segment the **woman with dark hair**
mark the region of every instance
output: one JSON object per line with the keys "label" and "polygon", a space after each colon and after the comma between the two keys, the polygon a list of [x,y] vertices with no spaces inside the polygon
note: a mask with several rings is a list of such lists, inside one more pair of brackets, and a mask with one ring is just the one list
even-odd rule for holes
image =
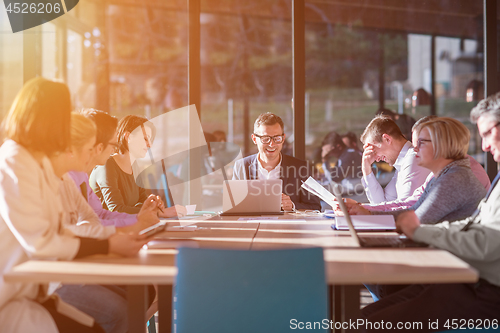
{"label": "woman with dark hair", "polygon": [[[13,267],[29,259],[52,259],[69,260],[95,254],[135,255],[147,241],[145,237],[134,234],[114,234],[105,239],[98,239],[79,237],[61,227],[64,213],[59,192],[61,181],[55,174],[50,158],[65,152],[70,146],[70,115],[71,109],[70,94],[67,85],[40,78],[36,78],[26,83],[16,98],[4,122],[6,140],[0,148],[0,249],[1,254],[0,267],[2,273],[10,271]],[[52,297],[47,296],[47,285],[32,283],[8,283],[0,279],[0,321],[2,331],[9,332],[102,332],[102,328],[96,324],[92,327],[86,326],[56,311],[57,301]]]}
{"label": "woman with dark hair", "polygon": [[[147,198],[150,193],[145,189],[137,185],[133,172],[133,166],[135,161],[146,156],[149,147],[155,136],[156,132],[155,126],[144,117],[133,115],[129,115],[120,120],[117,130],[118,142],[118,152],[110,157],[104,166],[97,166],[93,171],[90,177],[90,185],[101,201],[103,207],[111,211],[123,212],[131,214],[135,214],[139,212],[143,203]],[[177,215],[184,215],[186,212],[183,206],[176,205],[168,208],[161,207],[159,217],[173,217]]]}

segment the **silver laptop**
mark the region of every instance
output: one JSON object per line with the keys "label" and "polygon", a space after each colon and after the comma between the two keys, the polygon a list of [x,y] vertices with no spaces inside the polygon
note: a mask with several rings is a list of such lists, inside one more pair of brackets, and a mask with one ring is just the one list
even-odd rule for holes
{"label": "silver laptop", "polygon": [[427,244],[415,242],[403,236],[382,235],[378,236],[359,236],[355,229],[351,219],[351,217],[346,206],[344,202],[341,194],[337,186],[333,186],[332,190],[335,196],[344,215],[352,237],[353,237],[360,247],[367,247],[371,248],[373,247],[392,248],[421,247],[428,247]]}
{"label": "silver laptop", "polygon": [[282,179],[274,179],[272,180],[228,180],[223,182],[223,212],[220,216],[249,215],[280,215],[284,213],[281,210]]}

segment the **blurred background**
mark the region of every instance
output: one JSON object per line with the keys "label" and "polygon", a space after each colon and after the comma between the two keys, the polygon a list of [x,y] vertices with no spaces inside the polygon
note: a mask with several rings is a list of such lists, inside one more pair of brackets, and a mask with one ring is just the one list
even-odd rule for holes
{"label": "blurred background", "polygon": [[[227,141],[240,145],[244,156],[258,152],[249,137],[257,114],[269,111],[283,117],[287,138],[284,150],[292,155],[294,145],[305,147],[305,157],[316,162],[318,149],[325,135],[332,130],[341,133],[352,131],[359,136],[378,109],[387,108],[415,119],[431,114],[457,118],[470,128],[472,135],[469,151],[480,162],[484,161],[477,129],[469,121],[469,111],[484,95],[484,63],[483,0],[302,0],[302,21],[293,16],[293,0],[147,0],[80,0],[79,4],[65,16],[15,35],[11,31],[5,8],[0,9],[0,116],[6,115],[15,95],[25,81],[35,76],[64,80],[69,85],[75,108],[92,107],[104,110],[120,118],[128,114],[142,114],[150,118],[195,102],[205,132],[224,131]],[[305,59],[296,58],[305,68],[305,100],[304,119],[305,133],[295,137],[293,101],[294,77],[293,30],[304,29],[304,41],[299,41],[305,50]]]}

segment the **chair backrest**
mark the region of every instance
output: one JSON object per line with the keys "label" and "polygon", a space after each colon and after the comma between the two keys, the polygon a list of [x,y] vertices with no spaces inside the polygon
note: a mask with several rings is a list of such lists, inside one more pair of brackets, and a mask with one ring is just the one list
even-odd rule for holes
{"label": "chair backrest", "polygon": [[174,316],[174,332],[216,332],[220,333],[269,332],[275,333],[297,331],[290,329],[300,322],[316,322],[318,326],[327,317],[327,292],[324,267],[323,250],[318,248],[260,251],[247,251],[181,248],[177,257],[178,274],[175,287]]}

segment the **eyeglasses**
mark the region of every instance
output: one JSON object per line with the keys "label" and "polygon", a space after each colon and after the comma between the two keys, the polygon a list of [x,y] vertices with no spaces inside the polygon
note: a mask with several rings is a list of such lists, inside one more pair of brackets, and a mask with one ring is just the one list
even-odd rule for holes
{"label": "eyeglasses", "polygon": [[284,139],[284,134],[273,136],[262,136],[254,133],[254,135],[260,139],[261,143],[265,144],[269,144],[271,142],[271,138],[274,142],[274,143],[279,144],[283,143]]}
{"label": "eyeglasses", "polygon": [[488,139],[491,134],[492,130],[498,126],[500,125],[500,122],[497,122],[496,124],[492,126],[489,130],[481,134],[481,137],[484,139],[482,140]]}
{"label": "eyeglasses", "polygon": [[419,149],[420,149],[421,146],[423,142],[432,142],[432,140],[424,139],[418,139],[417,142],[416,148]]}

